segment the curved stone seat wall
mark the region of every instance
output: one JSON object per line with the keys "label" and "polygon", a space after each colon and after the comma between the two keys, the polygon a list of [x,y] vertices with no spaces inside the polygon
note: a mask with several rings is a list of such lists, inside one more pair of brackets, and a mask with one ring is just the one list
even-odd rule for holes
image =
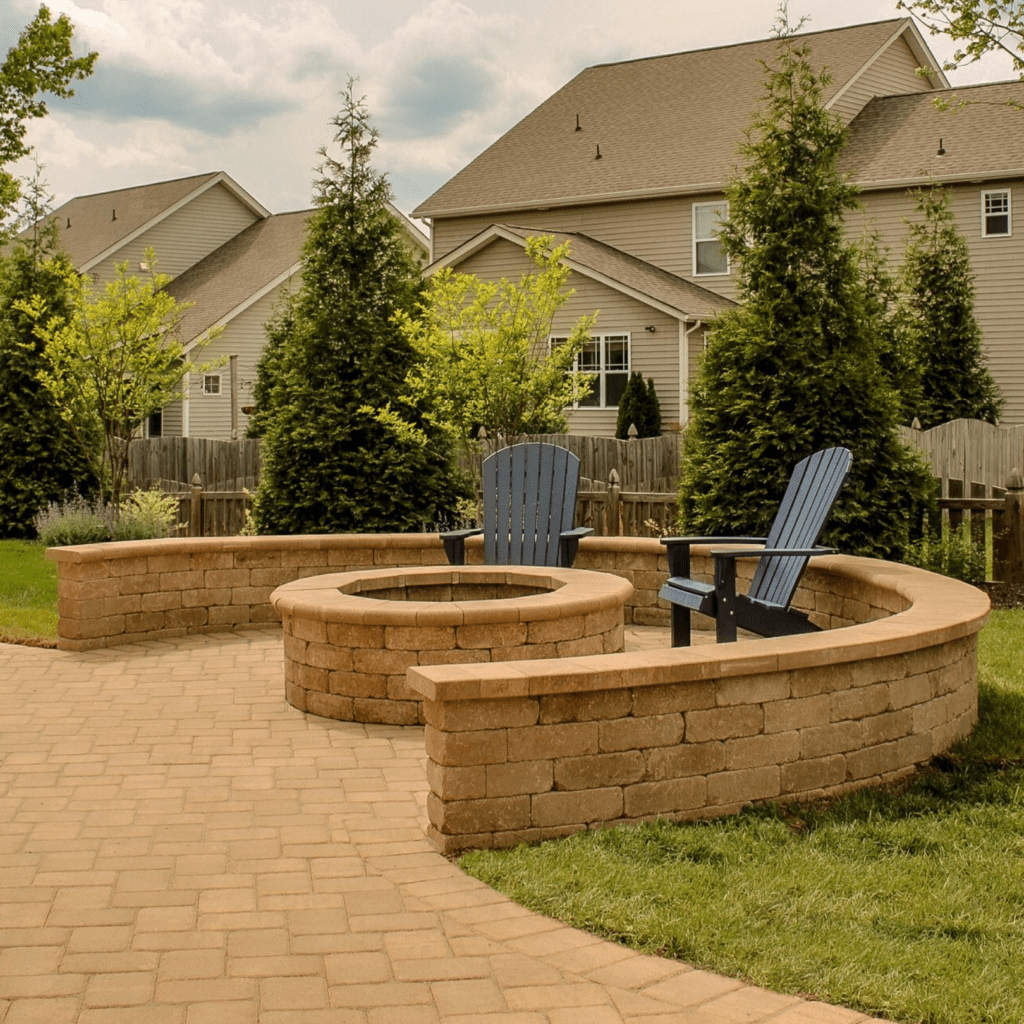
{"label": "curved stone seat wall", "polygon": [[[515,662],[409,668],[406,682],[425,702],[431,836],[443,852],[566,835],[582,828],[658,817],[691,818],[730,813],[753,801],[808,799],[899,778],[969,733],[977,717],[976,635],[988,615],[988,598],[973,587],[899,564],[829,555],[812,561],[793,602],[827,632],[694,648]],[[436,535],[382,535],[181,539],[50,549],[60,573],[60,648],[76,650],[183,634],[274,624],[269,594],[279,585],[302,577],[370,568],[444,564],[443,550]],[[622,575],[635,589],[624,610],[626,624],[668,624],[656,595],[667,571],[663,550],[655,539],[587,538],[575,566]],[[706,552],[694,548],[695,571],[711,571]],[[468,546],[469,562],[480,562],[480,542]]]}

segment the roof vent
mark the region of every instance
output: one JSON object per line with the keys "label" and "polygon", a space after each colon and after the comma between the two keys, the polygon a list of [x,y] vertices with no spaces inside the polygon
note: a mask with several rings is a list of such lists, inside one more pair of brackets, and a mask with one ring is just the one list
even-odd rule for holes
{"label": "roof vent", "polygon": [[944,138],[940,137],[939,142],[939,146],[937,152],[937,156],[941,157],[946,155],[946,151],[943,144],[943,139]]}
{"label": "roof vent", "polygon": [[68,217],[66,223],[66,228],[70,229],[71,225],[70,217]]}
{"label": "roof vent", "polygon": [[116,221],[116,208],[112,210],[112,221]]}
{"label": "roof vent", "polygon": [[596,145],[596,151],[595,160],[599,160],[603,158],[601,153],[599,144]]}
{"label": "roof vent", "polygon": [[575,131],[578,132],[582,131],[582,126],[581,128],[579,115],[577,112],[576,117],[576,122]]}

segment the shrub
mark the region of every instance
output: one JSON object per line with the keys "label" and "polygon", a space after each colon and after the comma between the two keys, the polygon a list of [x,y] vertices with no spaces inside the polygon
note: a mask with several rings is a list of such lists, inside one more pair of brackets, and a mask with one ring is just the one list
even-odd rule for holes
{"label": "shrub", "polygon": [[661,420],[660,405],[656,393],[653,379],[649,379],[646,384],[640,371],[634,371],[630,376],[619,404],[616,432],[616,437],[620,439],[628,439],[630,426],[635,424],[638,438],[661,436]]}
{"label": "shrub", "polygon": [[45,510],[36,515],[34,523],[39,539],[45,546],[50,547],[95,543],[109,541],[113,532],[115,516],[112,508],[104,504],[102,497],[98,497],[91,501],[74,493],[61,502],[50,502]]}
{"label": "shrub", "polygon": [[124,503],[113,529],[113,537],[115,541],[163,538],[170,536],[175,527],[179,506],[178,498],[173,495],[165,495],[157,488],[148,491],[136,490]]}
{"label": "shrub", "polygon": [[964,523],[959,528],[927,533],[922,539],[911,543],[908,547],[903,561],[908,564],[973,584],[985,581],[986,569],[985,550],[973,543],[968,523]]}

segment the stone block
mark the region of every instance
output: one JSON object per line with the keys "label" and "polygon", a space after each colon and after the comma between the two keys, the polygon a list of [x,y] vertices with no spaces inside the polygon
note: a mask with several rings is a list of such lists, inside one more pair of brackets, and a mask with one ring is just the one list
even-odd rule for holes
{"label": "stone block", "polygon": [[91,581],[103,579],[111,575],[110,570],[110,561],[91,561],[87,562],[60,562],[59,567],[60,578],[72,581]]}
{"label": "stone block", "polygon": [[[139,633],[161,630],[165,624],[165,613],[157,611],[136,613],[121,617],[123,625],[120,632]],[[102,635],[116,635],[110,631]]]}
{"label": "stone block", "polygon": [[356,672],[390,675],[404,673],[407,668],[418,663],[416,652],[391,650],[354,649],[352,653],[353,659],[353,667]]}
{"label": "stone block", "polygon": [[753,736],[725,741],[726,769],[732,770],[759,767],[767,765],[777,765],[797,760],[800,755],[800,737],[798,731]]}
{"label": "stone block", "polygon": [[511,762],[486,766],[486,791],[485,795],[489,798],[549,792],[553,787],[554,773],[552,761],[548,760]]}
{"label": "stone block", "polygon": [[306,704],[305,710],[309,713],[318,715],[322,717],[345,721],[351,721],[355,719],[352,699],[318,691],[304,691]]}
{"label": "stone block", "polygon": [[[460,768],[440,765],[429,759],[426,766],[427,781],[432,792],[442,800],[460,801],[482,799],[488,795],[486,773],[488,769],[483,766]],[[515,795],[510,793],[495,793],[494,795]]]}
{"label": "stone block", "polygon": [[332,644],[344,647],[359,648],[379,649],[384,647],[384,625],[364,625],[344,623],[330,622],[326,624],[327,640]]}
{"label": "stone block", "polygon": [[626,750],[643,750],[651,748],[677,745],[682,742],[684,731],[684,720],[681,714],[672,714],[641,717],[624,717],[609,721],[601,721],[599,728],[599,745],[602,752]]}
{"label": "stone block", "polygon": [[624,789],[624,815],[628,818],[640,818],[655,815],[672,815],[702,807],[707,803],[707,782],[703,775],[686,778],[675,778],[662,781],[644,782],[629,786]]}
{"label": "stone block", "polygon": [[445,664],[482,664],[490,661],[490,652],[482,649],[470,650],[453,649],[445,651],[437,650],[428,652],[429,659],[421,655],[420,664],[440,665]]}
{"label": "stone block", "polygon": [[615,605],[586,615],[584,626],[584,635],[602,634],[621,626],[623,622],[622,605]]}
{"label": "stone block", "polygon": [[205,573],[197,570],[188,570],[184,571],[159,573],[159,590],[164,591],[179,591],[205,589]]}
{"label": "stone block", "polygon": [[[487,661],[502,661],[537,660],[558,657],[557,644],[543,644],[527,645],[516,647],[496,647],[483,653],[488,655]],[[477,653],[473,651],[467,653]]]}
{"label": "stone block", "polygon": [[849,691],[832,693],[830,699],[830,713],[832,721],[839,721],[865,718],[879,714],[889,708],[889,683],[875,683],[867,686],[859,687]]}
{"label": "stone block", "polygon": [[897,679],[889,683],[889,705],[895,710],[923,703],[931,699],[931,682],[929,677],[926,673],[912,675],[905,678]]}
{"label": "stone block", "polygon": [[583,615],[557,619],[543,620],[527,623],[527,642],[533,644],[555,642],[575,639],[583,636],[585,620]]}
{"label": "stone block", "polygon": [[631,690],[633,701],[633,714],[638,718],[668,714],[715,707],[715,686],[713,682],[704,680],[675,684],[635,687]]}
{"label": "stone block", "polygon": [[878,776],[905,766],[901,763],[899,746],[897,741],[848,752],[846,756],[847,779],[852,781]]}
{"label": "stone block", "polygon": [[405,674],[400,675],[393,675],[387,676],[386,693],[388,699],[393,700],[397,700],[419,702],[422,700],[421,696],[408,685]]}
{"label": "stone block", "polygon": [[[443,766],[464,767],[502,763],[508,761],[508,730],[502,729],[452,733],[443,732],[428,724],[425,729],[425,745],[427,756]],[[536,758],[523,757],[518,760],[528,760]]]}
{"label": "stone block", "polygon": [[370,697],[384,699],[387,695],[387,675],[346,671],[334,671],[329,673],[328,690],[333,694],[351,697]]}
{"label": "stone block", "polygon": [[621,624],[601,634],[602,644],[602,652],[607,654],[616,653],[623,651],[625,646],[624,625]]}
{"label": "stone block", "polygon": [[234,568],[259,569],[280,568],[282,564],[282,552],[278,550],[271,550],[263,548],[260,549],[238,550],[234,552]]}
{"label": "stone block", "polygon": [[218,605],[207,608],[208,621],[209,625],[235,625],[246,624],[250,622],[250,609],[245,606]]}
{"label": "stone block", "polygon": [[600,635],[582,637],[578,639],[560,642],[556,644],[557,657],[562,658],[570,658],[601,654],[605,653],[603,640]]}
{"label": "stone block", "polygon": [[801,730],[801,758],[812,759],[838,753],[843,753],[857,749],[862,745],[863,727],[859,721],[845,721]]}
{"label": "stone block", "polygon": [[[149,572],[149,559],[145,556],[138,556],[129,558],[111,559],[108,563],[108,575],[114,577],[120,577],[128,575],[137,575]],[[187,569],[187,554],[185,560]]]}
{"label": "stone block", "polygon": [[208,607],[229,605],[231,600],[231,588],[225,588],[210,589],[201,588],[200,589],[183,591],[181,595],[182,601],[182,607]]}
{"label": "stone block", "polygon": [[306,711],[306,699],[307,691],[290,680],[286,678],[285,685],[285,697],[287,702],[292,706],[303,712]]}
{"label": "stone block", "polygon": [[535,827],[544,827],[586,824],[614,820],[622,816],[623,804],[623,793],[621,787],[603,789],[562,792],[550,792],[524,798],[532,801],[531,824]]}
{"label": "stone block", "polygon": [[685,738],[688,743],[698,743],[710,740],[721,740],[744,736],[755,735],[762,731],[764,724],[764,711],[760,705],[754,706],[738,706],[689,711],[685,715]]}
{"label": "stone block", "polygon": [[764,704],[764,730],[766,734],[798,730],[824,725],[831,721],[831,704],[828,694],[819,694],[818,696],[798,698]]}
{"label": "stone block", "polygon": [[296,643],[305,643],[305,655],[302,659],[304,663],[314,667],[340,672],[351,672],[353,668],[352,650],[330,644],[311,642],[306,643],[295,638]]}
{"label": "stone block", "polygon": [[178,608],[167,610],[165,614],[165,627],[170,629],[183,628],[192,630],[208,624],[208,610],[204,608]]}
{"label": "stone block", "polygon": [[910,734],[913,730],[913,714],[912,709],[906,708],[899,711],[888,711],[873,717],[863,719],[861,723],[863,728],[863,742],[865,746],[872,746],[889,741],[899,739]]}
{"label": "stone block", "polygon": [[249,569],[227,569],[205,570],[205,586],[209,588],[227,587],[232,588],[248,586],[250,582]]}
{"label": "stone block", "polygon": [[598,753],[598,725],[595,721],[534,726],[510,732],[508,749],[509,753],[508,760],[523,761],[550,759]]}
{"label": "stone block", "polygon": [[291,677],[294,682],[305,689],[325,693],[329,692],[329,674],[325,669],[312,667],[308,665],[293,664],[291,671]]}
{"label": "stone block", "polygon": [[435,808],[431,813],[431,818],[443,834],[481,833],[512,830],[528,827],[531,823],[531,797],[526,795],[489,799],[440,802],[432,792],[428,797],[428,805],[433,803]]}
{"label": "stone block", "polygon": [[193,570],[228,570],[234,568],[234,557],[233,552],[219,551],[190,552],[189,559],[189,568]]}
{"label": "stone block", "polygon": [[301,663],[306,663],[305,652],[308,643],[285,632],[283,636],[283,648],[285,661],[295,661]]}
{"label": "stone block", "polygon": [[328,642],[328,635],[325,621],[304,617],[298,619],[288,614],[284,621],[284,631],[304,641],[320,643],[324,644]]}
{"label": "stone block", "polygon": [[707,777],[707,805],[712,806],[750,802],[769,799],[779,796],[781,792],[781,771],[779,766],[764,766],[762,767],[722,772]]}
{"label": "stone block", "polygon": [[[134,594],[119,596],[102,598],[91,601],[75,602],[80,608],[75,608],[76,617],[86,617],[92,612],[98,611],[100,617],[142,612],[142,595]],[[72,614],[70,609],[66,611],[62,608],[63,602],[58,601],[58,614]]]}
{"label": "stone block", "polygon": [[591,790],[616,786],[620,787],[640,781],[644,776],[646,767],[643,754],[635,749],[613,753],[604,753],[556,759],[554,763],[554,775],[555,787],[559,790]]}
{"label": "stone block", "polygon": [[686,743],[676,746],[653,749],[646,753],[647,777],[649,781],[659,781],[706,775],[724,770],[725,764],[725,745],[720,740],[703,743]]}
{"label": "stone block", "polygon": [[123,594],[140,593],[151,593],[160,590],[160,575],[147,573],[119,578],[119,592]]}
{"label": "stone block", "polygon": [[497,698],[495,699],[459,701],[430,701],[426,713],[427,721],[435,728],[449,732],[460,732],[533,726],[538,720],[538,701],[534,698]]}
{"label": "stone block", "polygon": [[469,649],[522,646],[527,641],[527,624],[517,622],[507,622],[505,623],[471,624],[456,627],[456,645],[462,649]]}
{"label": "stone block", "polygon": [[421,724],[419,702],[361,697],[353,697],[352,701],[353,705],[353,720],[364,723],[407,726]]}
{"label": "stone block", "polygon": [[420,627],[398,626],[386,626],[384,630],[384,647],[391,650],[412,651],[422,651],[449,650],[455,648],[455,628],[447,626],[426,626]]}
{"label": "stone block", "polygon": [[140,595],[141,612],[163,611],[174,609],[180,609],[182,605],[180,592],[157,591]]}
{"label": "stone block", "polygon": [[621,719],[630,713],[632,700],[627,690],[605,690],[588,692],[551,695],[541,697],[539,719],[540,724],[588,721],[606,719]]}
{"label": "stone block", "polygon": [[256,568],[250,569],[250,585],[256,587],[269,587],[273,589],[286,583],[291,582],[295,579],[295,573],[293,568],[277,567],[273,568]]}
{"label": "stone block", "polygon": [[716,704],[721,707],[757,704],[780,701],[790,697],[791,672],[782,672],[720,679],[715,686]]}
{"label": "stone block", "polygon": [[808,794],[840,785],[846,781],[846,757],[837,754],[821,758],[802,760],[781,765],[781,786],[782,794]]}
{"label": "stone block", "polygon": [[853,686],[851,666],[845,663],[836,665],[823,665],[805,668],[792,674],[791,685],[791,696],[796,699],[810,697],[848,689]]}

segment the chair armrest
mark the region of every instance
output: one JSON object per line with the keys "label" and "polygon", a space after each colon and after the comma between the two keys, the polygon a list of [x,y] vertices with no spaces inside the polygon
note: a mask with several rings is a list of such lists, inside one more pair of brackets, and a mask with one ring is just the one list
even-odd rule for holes
{"label": "chair armrest", "polygon": [[833,554],[838,553],[838,549],[825,547],[816,547],[803,549],[712,549],[710,553],[716,559],[760,558],[767,557],[808,557],[825,554]]}
{"label": "chair armrest", "polygon": [[483,528],[471,528],[462,530],[447,532],[440,535],[449,564],[454,565],[465,565],[465,542],[466,538],[484,533]]}
{"label": "chair armrest", "polygon": [[577,552],[580,539],[592,533],[594,529],[586,527],[579,527],[559,533],[559,563],[564,567],[571,567],[574,562]]}
{"label": "chair armrest", "polygon": [[669,577],[690,577],[690,546],[694,544],[723,543],[765,543],[766,538],[760,537],[686,536],[688,537],[666,537],[660,538],[660,543],[666,546],[669,565]]}

